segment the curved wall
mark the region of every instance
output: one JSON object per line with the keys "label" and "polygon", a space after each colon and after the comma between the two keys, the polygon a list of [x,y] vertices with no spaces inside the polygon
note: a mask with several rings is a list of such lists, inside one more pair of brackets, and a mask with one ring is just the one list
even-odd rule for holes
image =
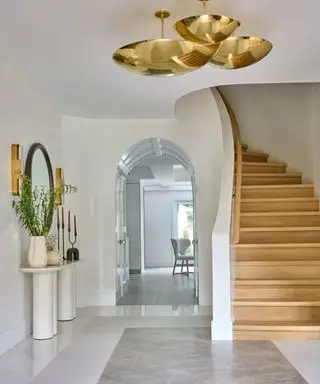
{"label": "curved wall", "polygon": [[222,144],[221,123],[217,106],[211,90],[207,89],[193,93],[182,98],[176,103],[176,120],[165,119],[123,120],[95,120],[67,117],[63,117],[63,146],[66,181],[78,185],[78,192],[69,201],[69,206],[79,215],[79,245],[81,256],[85,261],[79,273],[79,291],[78,304],[82,306],[115,304],[115,184],[117,167],[121,157],[132,145],[146,138],[155,137],[166,138],[182,147],[186,152],[194,166],[197,186],[199,242],[199,296],[200,304],[212,305],[212,282],[211,267],[212,257],[211,236],[219,201],[222,153]]}

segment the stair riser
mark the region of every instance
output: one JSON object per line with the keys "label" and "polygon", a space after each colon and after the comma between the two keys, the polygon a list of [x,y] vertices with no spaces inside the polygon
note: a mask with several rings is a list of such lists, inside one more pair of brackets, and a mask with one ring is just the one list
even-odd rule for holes
{"label": "stair riser", "polygon": [[291,177],[285,176],[263,177],[259,176],[260,177],[249,177],[243,176],[242,183],[242,185],[272,185],[293,184],[301,184],[302,180],[301,176],[295,176]]}
{"label": "stair riser", "polygon": [[310,197],[314,197],[314,190],[312,187],[298,188],[294,188],[273,188],[267,189],[269,188],[246,189],[242,189],[241,194],[241,198],[281,198]]}
{"label": "stair riser", "polygon": [[244,299],[257,300],[261,299],[278,300],[313,300],[320,301],[320,286],[306,287],[302,287],[296,286],[292,287],[278,286],[273,287],[267,286],[258,287],[256,286],[243,286],[239,287],[238,285],[235,290],[235,298],[238,300]]}
{"label": "stair riser", "polygon": [[270,244],[293,243],[320,243],[320,231],[307,230],[309,231],[288,231],[274,232],[270,231],[266,232],[250,232],[240,233],[240,244]]}
{"label": "stair riser", "polygon": [[284,165],[269,165],[267,166],[263,164],[259,165],[245,164],[243,164],[242,171],[244,173],[268,173],[266,174],[275,173],[285,173],[287,167]]}
{"label": "stair riser", "polygon": [[[268,156],[264,156],[256,155],[248,153],[243,153],[242,156],[242,161],[245,162],[257,162],[266,163],[268,159]],[[237,156],[235,156],[235,160],[237,160]]]}
{"label": "stair riser", "polygon": [[283,321],[298,322],[302,321],[305,322],[320,321],[320,307],[314,306],[267,306],[255,306],[257,307],[249,306],[234,306],[233,313],[236,321],[262,321],[267,323],[269,321]]}
{"label": "stair riser", "polygon": [[253,248],[240,248],[236,249],[236,256],[238,261],[244,261],[267,260],[307,260],[305,259],[314,260],[320,260],[320,247],[288,248],[263,248],[255,247]]}
{"label": "stair riser", "polygon": [[283,227],[306,226],[320,226],[320,215],[302,215],[296,214],[298,215],[284,216],[267,216],[241,217],[240,222],[240,228],[253,227]]}
{"label": "stair riser", "polygon": [[290,331],[261,331],[240,330],[238,331],[233,331],[233,336],[234,340],[320,340],[320,332]]}
{"label": "stair riser", "polygon": [[319,211],[319,202],[315,200],[316,201],[293,201],[295,202],[287,201],[283,201],[277,202],[279,201],[261,202],[249,202],[241,201],[241,212],[245,213],[274,212],[298,212],[315,211]]}
{"label": "stair riser", "polygon": [[280,265],[270,266],[261,264],[263,265],[236,265],[236,278],[239,279],[278,279],[276,280],[285,279],[314,278],[319,278],[320,274],[320,265],[304,265],[294,266],[290,265],[284,266]]}

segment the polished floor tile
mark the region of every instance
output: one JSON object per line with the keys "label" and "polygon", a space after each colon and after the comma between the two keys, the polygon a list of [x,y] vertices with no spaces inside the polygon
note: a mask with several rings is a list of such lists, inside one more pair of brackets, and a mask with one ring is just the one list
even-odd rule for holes
{"label": "polished floor tile", "polygon": [[144,328],[125,330],[100,379],[98,384],[130,384],[134,383],[145,384],[207,384],[211,383],[218,384],[303,384],[307,383],[271,342],[257,341],[221,342],[211,343],[209,329],[193,328],[178,329]]}
{"label": "polished floor tile", "polygon": [[282,353],[307,381],[310,384],[319,384],[320,380],[320,366],[319,362],[320,350],[320,340],[309,340],[307,341],[278,341],[274,342],[275,344]]}
{"label": "polished floor tile", "polygon": [[178,275],[172,276],[172,269],[149,269],[142,275],[131,275],[128,284],[126,294],[118,300],[118,305],[193,305],[197,303],[194,295],[194,280],[193,275],[186,276],[184,275]]}

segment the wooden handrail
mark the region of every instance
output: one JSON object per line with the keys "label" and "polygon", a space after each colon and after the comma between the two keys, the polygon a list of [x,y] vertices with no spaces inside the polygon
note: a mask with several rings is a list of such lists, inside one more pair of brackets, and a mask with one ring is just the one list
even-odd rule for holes
{"label": "wooden handrail", "polygon": [[231,121],[234,141],[236,158],[237,158],[235,171],[234,175],[235,179],[235,187],[233,196],[234,198],[234,219],[233,226],[232,243],[236,245],[239,241],[240,231],[240,224],[241,202],[241,197],[242,175],[242,145],[239,127],[235,114],[230,104],[220,89],[217,86],[217,91],[218,91],[225,105],[229,115]]}

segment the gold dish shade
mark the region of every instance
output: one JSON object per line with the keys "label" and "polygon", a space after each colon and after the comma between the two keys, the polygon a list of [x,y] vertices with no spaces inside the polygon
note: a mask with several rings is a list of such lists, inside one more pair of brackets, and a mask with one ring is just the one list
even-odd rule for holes
{"label": "gold dish shade", "polygon": [[199,44],[210,44],[222,41],[232,34],[240,25],[240,22],[231,18],[226,16],[214,15],[199,15],[182,19],[176,23],[174,27],[176,31],[183,39]]}
{"label": "gold dish shade", "polygon": [[200,68],[207,63],[212,56],[213,51],[210,47],[195,45],[189,41],[165,39],[148,40],[136,42],[122,47],[113,53],[113,60],[120,66],[126,69],[142,75],[153,76],[172,76],[181,75],[195,70]]}
{"label": "gold dish shade", "polygon": [[215,52],[210,60],[210,63],[225,69],[236,69],[249,66],[258,62],[266,56],[271,50],[273,46],[270,41],[257,37],[242,37],[232,36],[218,44],[210,45]]}

